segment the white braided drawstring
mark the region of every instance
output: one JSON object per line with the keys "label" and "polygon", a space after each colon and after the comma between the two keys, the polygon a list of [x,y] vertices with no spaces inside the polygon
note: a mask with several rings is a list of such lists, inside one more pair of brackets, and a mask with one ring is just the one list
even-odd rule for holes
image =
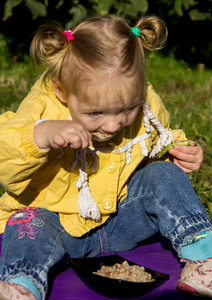
{"label": "white braided drawstring", "polygon": [[[97,204],[93,198],[91,194],[90,189],[88,185],[88,176],[86,172],[87,165],[86,156],[86,149],[81,149],[83,150],[76,150],[75,153],[75,158],[71,166],[71,170],[74,170],[79,160],[80,160],[81,164],[81,166],[79,170],[80,176],[78,180],[77,181],[76,186],[79,190],[78,201],[78,207],[80,216],[84,218],[84,219],[89,218],[93,219],[97,221],[99,220],[101,216]],[[94,161],[92,169],[94,172],[97,168],[97,162],[96,155],[91,152],[92,155],[94,159]],[[72,117],[70,115],[68,119],[72,121]]]}
{"label": "white braided drawstring", "polygon": [[150,113],[149,107],[146,102],[146,101],[143,100],[142,103],[144,115],[144,125],[147,133],[151,132],[151,127],[150,122],[156,127],[160,134],[157,142],[155,147],[151,152],[149,156],[151,158],[152,158],[158,155],[162,149],[168,145],[172,142],[174,138],[173,133],[169,130],[163,127],[163,125],[156,119],[155,115],[151,112]]}

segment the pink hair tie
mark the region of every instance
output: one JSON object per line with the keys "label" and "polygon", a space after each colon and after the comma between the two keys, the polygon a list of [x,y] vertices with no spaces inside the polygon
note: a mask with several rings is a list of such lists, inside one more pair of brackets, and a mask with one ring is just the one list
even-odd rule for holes
{"label": "pink hair tie", "polygon": [[70,30],[65,31],[64,33],[66,36],[66,40],[73,40],[74,38],[73,34],[72,36],[71,33],[73,31]]}

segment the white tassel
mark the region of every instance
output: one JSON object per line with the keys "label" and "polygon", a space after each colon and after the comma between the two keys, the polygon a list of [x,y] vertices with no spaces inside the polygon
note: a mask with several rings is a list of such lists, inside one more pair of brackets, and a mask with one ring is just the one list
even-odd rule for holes
{"label": "white tassel", "polygon": [[79,213],[84,219],[89,218],[93,219],[97,221],[99,220],[101,216],[97,205],[91,194],[88,184],[88,177],[86,171],[87,164],[86,159],[86,149],[81,149],[80,154],[81,168],[79,169],[80,175],[80,176],[76,184],[76,188],[80,189],[78,197],[78,205]]}
{"label": "white tassel", "polygon": [[79,213],[84,219],[89,218],[91,218],[97,221],[99,220],[101,216],[97,205],[91,194],[88,184],[87,179],[87,174],[83,171],[80,168],[80,177],[78,180],[76,184],[77,188],[79,188],[80,189],[78,197],[78,205]]}

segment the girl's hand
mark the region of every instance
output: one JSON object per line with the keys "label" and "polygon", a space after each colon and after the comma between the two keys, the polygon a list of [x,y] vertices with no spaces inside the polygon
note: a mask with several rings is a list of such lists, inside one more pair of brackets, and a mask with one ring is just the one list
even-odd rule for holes
{"label": "girl's hand", "polygon": [[66,120],[62,121],[55,121],[50,120],[39,123],[34,129],[34,140],[38,147],[42,149],[50,148],[57,149],[61,147],[70,147],[74,149],[80,149],[85,148],[89,146],[91,141],[91,134],[78,123],[73,121]]}
{"label": "girl's hand", "polygon": [[[194,171],[199,169],[203,160],[203,152],[202,147],[198,144],[194,142],[194,144],[189,146],[175,145],[171,150],[170,148],[169,152],[174,158],[173,163],[174,163],[181,168],[184,172],[188,174]],[[176,141],[174,142],[178,142],[180,141]]]}

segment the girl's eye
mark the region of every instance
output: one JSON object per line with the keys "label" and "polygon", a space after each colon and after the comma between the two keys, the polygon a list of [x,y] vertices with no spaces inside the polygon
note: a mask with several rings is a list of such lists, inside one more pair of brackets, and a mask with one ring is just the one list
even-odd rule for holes
{"label": "girl's eye", "polygon": [[89,114],[92,116],[98,116],[102,114],[102,112],[93,112]]}
{"label": "girl's eye", "polygon": [[130,112],[131,111],[135,110],[139,105],[140,104],[136,105],[135,105],[128,108],[127,109],[126,111]]}

